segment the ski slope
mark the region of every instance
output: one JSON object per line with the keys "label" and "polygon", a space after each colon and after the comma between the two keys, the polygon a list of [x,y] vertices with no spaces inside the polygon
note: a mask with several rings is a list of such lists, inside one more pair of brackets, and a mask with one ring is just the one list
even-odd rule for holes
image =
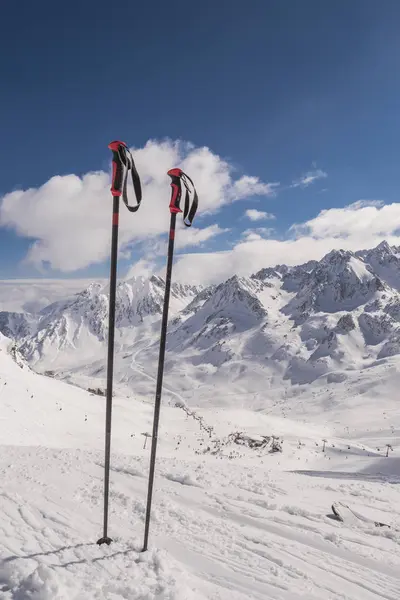
{"label": "ski slope", "polygon": [[[154,508],[149,553],[140,553],[143,535],[150,439],[144,449],[144,433],[151,431],[152,397],[118,397],[114,398],[110,514],[110,534],[114,541],[109,547],[95,545],[102,527],[103,446],[105,399],[30,370],[19,357],[9,355],[9,340],[0,337],[0,469],[2,485],[0,497],[0,600],[246,600],[398,600],[400,593],[400,455],[395,443],[399,441],[400,410],[389,396],[379,396],[380,412],[387,406],[390,411],[390,425],[385,429],[380,413],[362,413],[359,424],[352,417],[345,426],[345,407],[334,397],[332,410],[326,405],[326,418],[317,417],[317,404],[324,401],[324,392],[309,388],[310,411],[307,415],[307,398],[292,398],[293,414],[285,415],[275,404],[262,411],[201,406],[194,418],[174,405],[163,405]],[[377,528],[365,522],[351,527],[332,518],[330,507],[333,501],[343,501],[364,513],[368,510],[393,528]],[[271,453],[227,442],[227,435],[240,430],[250,436],[275,435],[283,439],[283,453]],[[385,459],[384,444],[391,442],[395,450]],[[327,439],[326,451],[322,453],[322,439]]]}

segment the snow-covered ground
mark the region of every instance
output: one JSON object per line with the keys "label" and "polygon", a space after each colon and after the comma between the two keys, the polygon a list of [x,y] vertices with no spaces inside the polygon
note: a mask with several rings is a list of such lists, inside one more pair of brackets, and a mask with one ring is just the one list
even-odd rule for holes
{"label": "snow-covered ground", "polygon": [[[163,405],[150,550],[141,554],[150,445],[142,434],[152,430],[152,397],[117,396],[114,401],[109,532],[114,541],[109,547],[95,545],[102,532],[103,444],[105,398],[31,371],[18,356],[9,355],[10,341],[0,335],[0,469],[2,485],[0,500],[0,600],[252,600],[399,600],[400,594],[400,419],[398,357],[393,357],[372,369],[354,373],[333,385],[294,386],[283,398],[260,396],[246,405],[242,391],[229,408],[191,399],[189,408],[174,406],[180,395],[170,388],[171,405]],[[391,529],[362,522],[354,524],[340,523],[332,518],[331,503],[341,500],[369,517],[391,525]],[[283,438],[283,453],[269,453],[270,446],[257,450],[233,443],[228,436],[239,431],[258,440],[262,435]],[[386,459],[386,444],[395,448]]]}

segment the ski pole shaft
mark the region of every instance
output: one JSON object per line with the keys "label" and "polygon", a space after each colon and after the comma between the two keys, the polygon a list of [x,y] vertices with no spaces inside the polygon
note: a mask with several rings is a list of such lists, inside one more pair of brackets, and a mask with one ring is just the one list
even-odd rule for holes
{"label": "ski pole shaft", "polygon": [[119,211],[119,197],[114,195],[113,200],[112,235],[111,250],[110,283],[109,308],[108,343],[107,378],[106,407],[105,448],[105,455],[104,496],[104,508],[103,537],[96,542],[100,545],[104,543],[108,545],[113,541],[108,536],[108,516],[109,494],[110,461],[111,441],[112,404],[113,388],[114,343],[115,323],[116,283],[117,269],[118,237]]}
{"label": "ski pole shaft", "polygon": [[176,212],[171,212],[170,228],[166,279],[161,331],[158,368],[155,401],[151,451],[149,479],[147,501],[143,553],[148,550],[148,544],[150,523],[156,459],[158,436],[159,422],[161,403],[163,378],[164,370],[166,341],[170,295],[174,247],[176,219]]}
{"label": "ski pole shaft", "polygon": [[[182,213],[185,226],[190,227],[197,210],[198,202],[198,197],[192,180],[180,168],[175,168],[168,171],[168,174],[171,178],[171,198],[169,208],[171,213],[165,290],[161,330],[159,356],[155,402],[149,476],[144,539],[143,552],[147,551],[148,544],[155,470],[160,412],[165,358],[166,341],[170,295],[174,247],[176,220],[177,214]],[[182,196],[182,180],[186,190],[184,210],[182,211],[180,207],[180,203]],[[191,204],[190,198],[189,183],[192,187],[193,199]]]}
{"label": "ski pole shaft", "polygon": [[112,142],[109,146],[113,153],[113,167],[111,191],[113,198],[112,229],[110,276],[109,305],[108,338],[107,377],[106,406],[105,444],[104,483],[104,505],[103,528],[103,537],[96,542],[100,545],[106,543],[108,546],[112,540],[108,536],[109,489],[110,467],[111,437],[112,409],[113,384],[114,348],[115,325],[116,284],[117,278],[118,237],[119,219],[119,199],[122,193],[123,175],[123,168],[120,157],[119,150],[121,146],[121,142]]}

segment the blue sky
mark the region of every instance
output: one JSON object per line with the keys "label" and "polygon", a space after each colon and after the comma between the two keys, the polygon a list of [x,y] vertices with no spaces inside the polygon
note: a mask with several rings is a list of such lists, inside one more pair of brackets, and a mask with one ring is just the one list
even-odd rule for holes
{"label": "blue sky", "polygon": [[[382,200],[387,206],[397,202],[399,171],[398,163],[400,68],[398,29],[400,3],[396,0],[334,0],[253,0],[245,5],[240,1],[166,2],[113,4],[104,0],[62,3],[42,2],[7,3],[2,9],[0,44],[1,77],[0,128],[2,132],[0,194],[44,185],[53,175],[84,174],[90,171],[109,168],[108,141],[120,137],[139,149],[150,139],[186,140],[198,147],[205,146],[232,166],[232,178],[250,175],[264,182],[281,182],[275,196],[258,195],[220,206],[218,211],[202,219],[199,226],[210,227],[213,223],[226,230],[190,251],[198,253],[232,249],[250,227],[274,228],[274,232],[253,234],[282,241],[290,237],[289,226],[314,219],[324,209],[342,208],[358,200]],[[17,217],[6,223],[0,212],[0,223],[9,225],[0,229],[0,278],[42,275],[33,263],[21,263],[38,234],[39,228],[19,227]],[[107,274],[107,260],[95,260],[76,270],[65,271],[49,258],[47,276],[99,276]],[[275,214],[274,222],[252,222],[244,217],[244,210],[253,208]],[[318,169],[327,174],[309,185],[293,187],[293,182]],[[64,199],[53,197],[62,219]],[[382,235],[397,237],[395,229],[382,228]],[[120,263],[125,271],[133,258],[127,255]],[[354,231],[344,231],[338,235],[347,240]],[[136,250],[139,259],[147,247],[143,244]],[[92,222],[87,215],[88,236]]]}

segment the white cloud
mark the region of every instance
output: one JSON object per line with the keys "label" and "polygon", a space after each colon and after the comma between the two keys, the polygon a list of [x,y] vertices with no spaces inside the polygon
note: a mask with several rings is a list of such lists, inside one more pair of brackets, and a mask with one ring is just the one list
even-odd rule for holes
{"label": "white cloud", "polygon": [[332,249],[356,250],[374,247],[385,239],[392,245],[400,245],[400,203],[385,205],[376,201],[370,202],[360,201],[343,208],[337,208],[321,211],[318,216],[300,225],[293,226],[290,232],[293,237],[283,240],[262,237],[257,231],[251,231],[228,252],[186,254],[179,257],[175,269],[176,278],[207,283],[215,283],[234,274],[248,275],[264,267],[284,263],[291,265],[298,264],[313,259],[320,259]]}
{"label": "white cloud", "polygon": [[255,231],[249,230],[245,230],[247,231],[243,232],[242,237],[247,241],[255,241],[263,239],[262,235],[259,233]]}
{"label": "white cloud", "polygon": [[213,237],[222,233],[229,231],[229,229],[221,229],[216,223],[210,226],[205,228],[199,229],[192,227],[189,229],[185,229],[185,234],[180,234],[176,236],[175,243],[175,248],[178,249],[191,246],[197,246],[202,244]]}
{"label": "white cloud", "polygon": [[[109,257],[111,214],[110,174],[100,171],[87,174],[80,178],[74,175],[54,177],[39,188],[13,192],[2,197],[0,208],[0,224],[16,231],[19,235],[35,239],[25,259],[37,266],[47,265],[68,272],[103,261]],[[297,264],[313,258],[318,259],[333,248],[356,250],[375,246],[385,238],[392,244],[400,245],[400,203],[386,205],[379,201],[361,200],[343,208],[335,208],[321,211],[315,218],[292,226],[287,233],[286,239],[277,239],[273,229],[257,227],[245,231],[231,249],[223,252],[211,252],[177,254],[174,277],[184,280],[217,282],[233,274],[250,274],[263,267],[280,263]],[[189,173],[195,182],[200,198],[199,215],[217,212],[222,206],[253,194],[272,195],[277,184],[265,184],[256,178],[244,176],[235,181],[232,166],[206,148],[196,148],[190,144],[168,140],[163,142],[149,141],[144,147],[133,151],[143,184],[144,200],[140,211],[132,216],[121,205],[120,255],[127,257],[131,254],[140,260],[133,265],[128,275],[152,273],[159,265],[159,256],[165,256],[166,248],[165,236],[169,227],[169,215],[170,181],[165,172],[173,166],[179,166]],[[179,220],[176,241],[177,251],[191,247],[198,247],[227,230],[215,224],[199,229],[197,219],[193,228],[185,228]],[[316,179],[327,176],[323,171],[314,170],[303,176],[296,187],[309,185]],[[244,213],[253,223],[272,215],[250,208]]]}
{"label": "white cloud", "polygon": [[235,181],[231,189],[230,194],[232,200],[237,200],[246,197],[257,195],[262,195],[271,196],[275,195],[276,191],[280,184],[277,182],[264,184],[256,177],[242,176],[239,180]]}
{"label": "white cloud", "polygon": [[248,241],[257,239],[270,238],[275,232],[274,228],[258,227],[253,229],[248,229],[242,232],[241,236]]}
{"label": "white cloud", "polygon": [[323,178],[327,178],[327,173],[318,168],[314,170],[310,171],[305,174],[298,179],[292,182],[291,187],[307,187],[316,181]]}
{"label": "white cloud", "polygon": [[271,220],[276,218],[273,214],[255,209],[249,209],[245,211],[245,215],[243,215],[252,221],[267,220]]}
{"label": "white cloud", "polygon": [[[158,240],[155,244],[150,241],[143,244],[140,249],[144,256],[132,265],[124,279],[128,279],[135,276],[149,276],[157,272],[160,261],[164,263],[166,260],[168,245],[168,241],[162,240]],[[201,229],[197,229],[192,227],[183,232],[176,235],[174,247],[176,251],[186,248],[200,246],[211,238],[228,230],[221,229],[218,225],[214,225]],[[159,274],[164,277],[166,273],[160,272]],[[162,272],[165,268],[166,267],[162,267]]]}
{"label": "white cloud", "polygon": [[156,263],[142,258],[132,265],[126,275],[125,279],[130,279],[133,277],[140,277],[138,276],[149,277],[156,272]]}
{"label": "white cloud", "polygon": [[317,217],[308,221],[301,225],[295,225],[291,228],[298,235],[310,235],[316,239],[334,238],[344,240],[352,240],[359,244],[363,244],[367,240],[377,236],[383,237],[393,235],[400,226],[400,203],[385,205],[378,201],[359,201],[343,208],[335,208],[321,211]]}
{"label": "white cloud", "polygon": [[93,279],[40,279],[22,279],[0,280],[0,311],[20,312],[24,311],[34,313],[39,311],[53,302],[62,300],[79,292],[93,282]]}
{"label": "white cloud", "polygon": [[[25,259],[39,268],[47,264],[54,268],[69,272],[103,261],[109,256],[110,249],[111,209],[110,178],[109,173],[99,171],[88,173],[81,178],[75,175],[55,176],[39,188],[12,192],[2,198],[0,208],[0,225],[15,230],[18,235],[35,239]],[[168,231],[169,217],[170,180],[166,174],[168,169],[179,166],[191,176],[199,193],[199,215],[216,212],[224,205],[251,195],[270,195],[275,184],[265,184],[255,177],[242,176],[238,181],[234,179],[232,166],[205,147],[196,148],[191,144],[168,140],[161,142],[151,140],[142,148],[133,150],[136,163],[142,179],[144,200],[138,213],[131,215],[121,204],[120,239],[120,251],[126,256],[125,250],[135,243],[152,240],[155,246],[159,236]],[[196,228],[192,234],[186,233],[189,244],[185,244],[184,231],[179,237],[179,246],[199,244],[222,231],[216,225],[203,231]]]}

